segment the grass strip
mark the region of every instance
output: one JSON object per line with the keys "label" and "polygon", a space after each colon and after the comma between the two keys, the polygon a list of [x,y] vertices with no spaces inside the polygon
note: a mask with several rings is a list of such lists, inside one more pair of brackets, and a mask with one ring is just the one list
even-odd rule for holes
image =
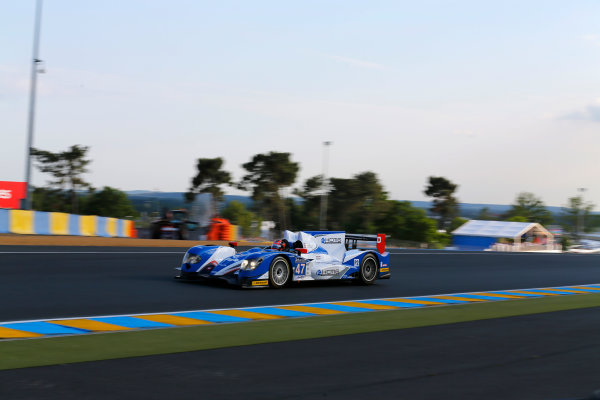
{"label": "grass strip", "polygon": [[600,307],[600,294],[565,296],[436,307],[301,318],[163,329],[22,340],[0,342],[0,369],[9,369],[99,360],[182,352],[334,336],[420,327],[549,312],[594,307]]}

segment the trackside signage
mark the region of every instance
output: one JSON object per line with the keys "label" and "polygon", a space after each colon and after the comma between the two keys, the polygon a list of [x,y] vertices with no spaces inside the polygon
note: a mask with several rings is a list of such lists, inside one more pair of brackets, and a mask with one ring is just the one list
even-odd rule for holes
{"label": "trackside signage", "polygon": [[0,208],[11,209],[16,209],[20,208],[21,199],[25,198],[26,192],[26,183],[22,182],[0,181]]}

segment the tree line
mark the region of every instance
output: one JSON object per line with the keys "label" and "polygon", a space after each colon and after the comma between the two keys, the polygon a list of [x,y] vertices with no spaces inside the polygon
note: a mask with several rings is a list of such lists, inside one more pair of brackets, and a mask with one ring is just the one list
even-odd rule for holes
{"label": "tree line", "polygon": [[44,187],[33,187],[32,202],[34,210],[42,211],[92,215],[118,218],[135,217],[139,215],[131,203],[126,193],[114,188],[106,186],[101,189],[97,189],[83,179],[83,175],[88,172],[87,167],[91,162],[87,157],[89,146],[74,145],[66,150],[57,152],[31,148],[31,154],[36,162],[37,168],[42,172],[48,174],[51,178]]}
{"label": "tree line", "polygon": [[[321,224],[320,213],[323,195],[328,195],[326,229],[368,233],[386,233],[394,239],[421,242],[441,246],[450,242],[448,233],[468,220],[459,217],[459,201],[456,197],[457,185],[445,177],[437,176],[428,177],[423,193],[432,199],[429,217],[425,210],[412,206],[410,202],[392,200],[374,172],[365,171],[348,178],[331,177],[325,180],[322,174],[310,177],[293,189],[301,165],[291,159],[290,153],[272,151],[255,155],[241,167],[246,171],[240,181],[234,181],[231,174],[225,170],[223,158],[199,158],[196,163],[196,172],[185,195],[186,202],[192,202],[198,193],[211,194],[211,208],[213,216],[219,213],[241,227],[244,236],[258,236],[257,228],[261,221],[275,221],[277,230],[318,230]],[[31,153],[36,161],[38,169],[51,177],[46,186],[34,188],[33,195],[34,208],[38,210],[88,214],[121,218],[139,216],[124,192],[110,187],[95,189],[82,177],[91,161],[87,156],[90,147],[75,145],[64,151],[54,152],[32,148]],[[540,198],[528,191],[518,194],[509,211],[500,215],[493,215],[487,207],[482,209],[475,219],[536,222],[546,225],[554,223],[562,225],[568,232],[588,231],[600,225],[600,216],[590,214],[595,205],[584,201],[581,196],[570,197],[560,216],[553,216]],[[249,210],[242,203],[232,202],[220,211],[219,205],[223,202],[224,190],[228,186],[248,192],[253,201]]]}

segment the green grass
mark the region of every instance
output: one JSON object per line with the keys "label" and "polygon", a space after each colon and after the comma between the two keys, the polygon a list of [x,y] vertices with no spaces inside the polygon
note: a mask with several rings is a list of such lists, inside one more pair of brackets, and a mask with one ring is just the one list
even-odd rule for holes
{"label": "green grass", "polygon": [[160,354],[182,352],[333,336],[438,325],[488,319],[600,306],[600,294],[586,294],[531,299],[469,304],[453,306],[362,313],[240,323],[100,334],[10,341],[0,342],[0,369],[8,369]]}

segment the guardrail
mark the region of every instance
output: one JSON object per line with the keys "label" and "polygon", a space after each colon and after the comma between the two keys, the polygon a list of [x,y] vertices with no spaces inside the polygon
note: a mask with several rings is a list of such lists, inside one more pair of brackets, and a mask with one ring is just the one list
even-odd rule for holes
{"label": "guardrail", "polygon": [[16,210],[0,209],[0,233],[51,235],[93,236],[108,237],[137,237],[133,221],[114,218],[85,215],[79,215],[55,212],[47,212],[23,210]]}

